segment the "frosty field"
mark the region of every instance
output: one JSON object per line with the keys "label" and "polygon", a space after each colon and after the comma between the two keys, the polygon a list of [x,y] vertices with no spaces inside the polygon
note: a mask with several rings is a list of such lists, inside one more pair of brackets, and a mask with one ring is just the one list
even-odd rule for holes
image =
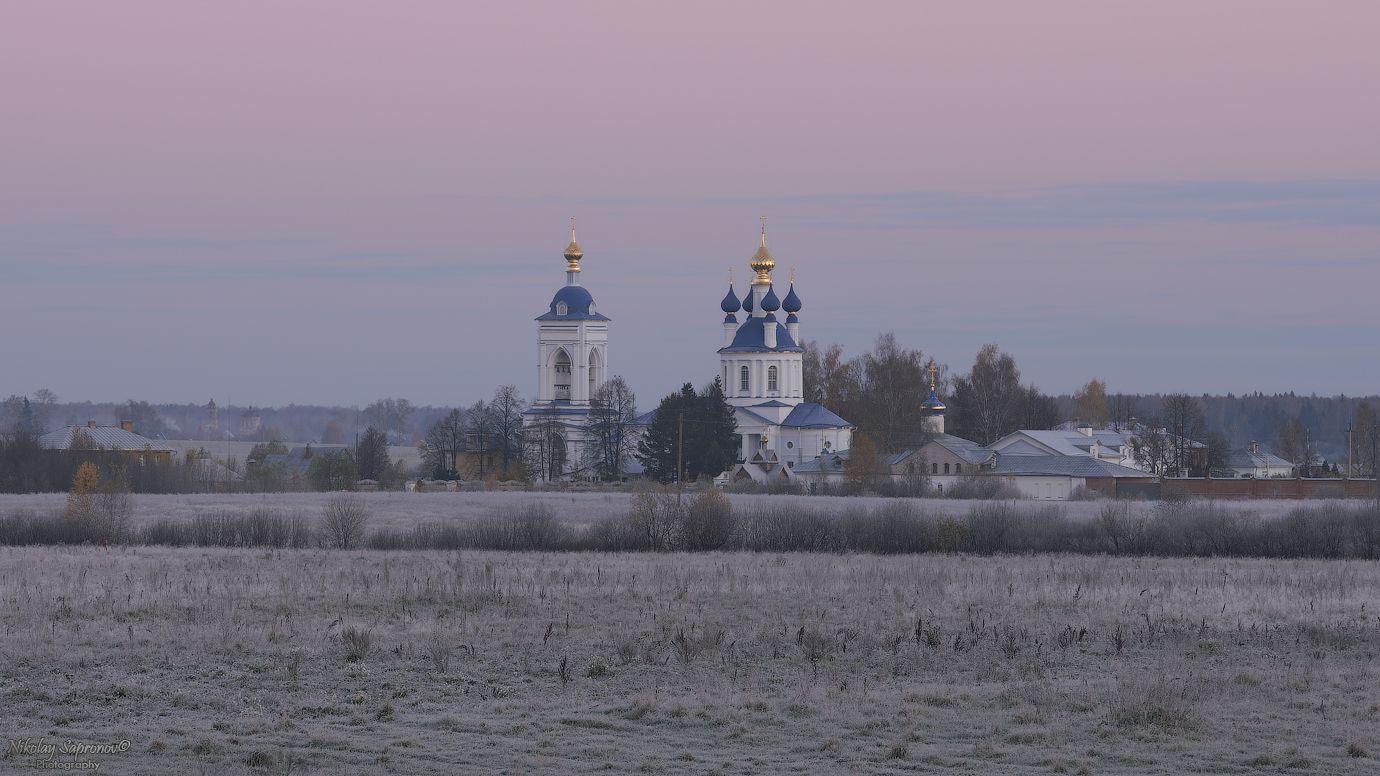
{"label": "frosty field", "polygon": [[[949,555],[491,553],[35,547],[0,549],[0,725],[6,739],[51,744],[129,742],[128,752],[82,755],[110,773],[868,773],[1373,773],[1380,768],[1380,697],[1374,657],[1380,643],[1380,564],[1365,562],[1128,559],[1087,556],[970,557]],[[27,772],[33,755],[5,754],[0,772]]]}

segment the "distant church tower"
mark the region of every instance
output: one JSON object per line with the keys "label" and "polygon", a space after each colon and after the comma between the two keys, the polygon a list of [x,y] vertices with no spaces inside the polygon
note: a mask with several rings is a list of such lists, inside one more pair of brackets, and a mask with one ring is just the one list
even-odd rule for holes
{"label": "distant church tower", "polygon": [[572,218],[571,240],[564,253],[566,261],[566,283],[552,298],[548,311],[537,318],[537,393],[534,403],[524,413],[524,434],[528,460],[536,465],[531,475],[538,481],[556,481],[579,473],[589,435],[591,395],[607,380],[609,318],[598,311],[591,293],[580,284],[582,251],[578,244]]}
{"label": "distant church tower", "polygon": [[937,395],[937,376],[938,368],[932,357],[927,365],[930,378],[930,393],[921,406],[923,417],[924,430],[932,434],[945,434],[945,405]]}

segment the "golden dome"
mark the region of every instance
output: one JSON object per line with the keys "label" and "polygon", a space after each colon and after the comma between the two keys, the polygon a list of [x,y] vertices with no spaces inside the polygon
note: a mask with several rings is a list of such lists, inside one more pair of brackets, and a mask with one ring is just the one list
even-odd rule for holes
{"label": "golden dome", "polygon": [[567,272],[579,272],[580,268],[579,264],[583,256],[583,253],[576,240],[575,218],[571,217],[571,240],[564,252],[564,256],[567,261]]}
{"label": "golden dome", "polygon": [[765,216],[762,221],[760,245],[758,249],[749,262],[750,268],[757,274],[752,283],[754,285],[769,285],[771,281],[770,274],[774,268],[775,262],[766,245],[765,234]]}

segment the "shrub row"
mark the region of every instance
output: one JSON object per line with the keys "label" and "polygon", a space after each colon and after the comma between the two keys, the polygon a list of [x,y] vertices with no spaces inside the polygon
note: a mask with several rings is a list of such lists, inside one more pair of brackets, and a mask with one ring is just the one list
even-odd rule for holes
{"label": "shrub row", "polygon": [[536,551],[698,551],[707,550],[901,553],[958,552],[977,554],[1055,552],[1143,556],[1205,556],[1380,559],[1380,509],[1376,505],[1333,502],[1298,507],[1279,517],[1265,518],[1233,512],[1213,502],[1161,503],[1151,510],[1134,511],[1124,504],[1107,503],[1094,520],[1070,520],[1059,506],[1011,502],[979,502],[960,517],[937,516],[914,501],[896,500],[871,509],[857,504],[838,511],[786,505],[762,505],[736,511],[724,495],[714,490],[678,496],[670,490],[638,493],[628,514],[611,516],[585,528],[563,523],[547,505],[508,509],[476,521],[420,524],[408,529],[379,529],[365,535],[361,505],[346,498],[328,505],[315,525],[301,512],[284,514],[263,507],[247,513],[223,512],[182,521],[163,519],[114,535],[101,522],[19,511],[0,518],[0,545],[110,543],[200,546],[302,548],[320,546],[341,548]]}

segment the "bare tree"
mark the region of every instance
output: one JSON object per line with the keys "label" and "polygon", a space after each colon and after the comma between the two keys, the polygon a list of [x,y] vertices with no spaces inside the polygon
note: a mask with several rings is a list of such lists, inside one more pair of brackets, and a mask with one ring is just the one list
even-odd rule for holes
{"label": "bare tree", "polygon": [[1020,373],[1012,356],[1001,352],[996,344],[986,344],[979,352],[969,374],[954,379],[952,405],[962,433],[984,445],[990,444],[1006,434],[1019,428],[1028,396],[1020,382]]}
{"label": "bare tree", "polygon": [[598,388],[591,399],[591,432],[595,442],[587,447],[587,454],[591,459],[588,464],[601,480],[617,480],[622,476],[625,462],[636,452],[638,439],[633,424],[637,416],[635,395],[621,376],[615,376]]}
{"label": "bare tree", "polygon": [[455,479],[457,475],[455,457],[457,453],[465,448],[465,415],[457,408],[432,425],[423,441],[423,470],[434,477],[442,479]]}
{"label": "bare tree", "polygon": [[523,435],[523,418],[524,402],[515,385],[504,385],[497,388],[489,405],[489,411],[495,443],[494,449],[500,453],[504,474],[510,475],[513,467],[522,459]]}
{"label": "bare tree", "polygon": [[392,439],[408,443],[409,420],[416,407],[406,398],[385,398],[376,401],[365,408],[364,415],[367,424],[386,433]]}

